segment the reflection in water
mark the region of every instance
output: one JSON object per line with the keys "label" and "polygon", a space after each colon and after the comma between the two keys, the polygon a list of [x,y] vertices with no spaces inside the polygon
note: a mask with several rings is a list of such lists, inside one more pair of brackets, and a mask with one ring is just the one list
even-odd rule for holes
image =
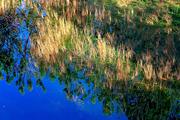
{"label": "reflection in water", "polygon": [[[47,71],[45,76],[42,76],[39,69],[31,56],[30,52],[31,44],[30,36],[36,32],[36,28],[33,24],[33,18],[29,15],[31,15],[32,9],[26,5],[24,1],[22,1],[20,6],[16,10],[16,15],[9,20],[4,18],[0,19],[1,23],[8,26],[2,26],[3,30],[0,32],[1,36],[0,49],[0,67],[1,79],[5,80],[15,86],[8,86],[4,84],[4,81],[1,81],[0,85],[1,89],[0,94],[0,120],[7,120],[16,119],[20,120],[29,119],[29,120],[36,119],[53,119],[51,120],[60,119],[72,119],[83,120],[88,119],[107,120],[105,119],[113,120],[120,119],[125,120],[127,119],[124,113],[118,113],[120,114],[112,113],[118,111],[120,105],[115,102],[110,95],[108,90],[99,88],[96,88],[94,83],[90,81],[88,77],[85,76],[87,69],[85,68],[76,73],[75,69],[73,64],[70,64],[66,74],[69,74],[62,78],[55,76],[56,82],[53,84],[50,83],[50,79],[52,78],[50,69]],[[37,4],[40,12],[42,12],[41,18],[43,18],[47,15],[40,5],[35,1],[34,4]],[[47,89],[46,94],[43,94],[42,91],[36,88],[32,91],[34,85],[40,86],[44,91]],[[16,85],[19,91],[23,96],[14,91]],[[112,114],[111,116],[106,116],[101,113],[105,113]],[[31,93],[30,95],[26,90],[26,86]],[[65,100],[65,99],[67,97],[74,102]],[[66,97],[63,94],[62,91],[66,93]],[[58,80],[61,85],[59,86],[57,82]],[[101,107],[103,107],[103,112],[101,111]],[[23,93],[26,92],[27,94]]]}
{"label": "reflection in water", "polygon": [[36,67],[34,62],[30,54],[30,49],[31,45],[30,41],[30,37],[34,32],[33,20],[30,16],[30,8],[26,8],[26,4],[23,0],[22,3],[16,10],[16,17],[9,22],[7,19],[4,19],[4,24],[7,24],[7,26],[10,26],[8,30],[5,31],[4,37],[4,42],[1,43],[2,48],[0,48],[2,52],[1,56],[6,60],[2,62],[1,67],[1,72],[3,75],[3,79],[7,81],[9,84],[12,80],[16,81],[16,86],[18,86],[20,92],[24,94],[24,87],[26,83],[30,91],[31,89],[32,91],[32,81],[36,80],[38,85],[42,86],[43,90],[45,88],[44,87],[40,79],[40,77],[38,73],[38,68]]}
{"label": "reflection in water", "polygon": [[[141,119],[160,119],[158,118],[164,119],[168,117],[169,108],[171,107],[171,113],[169,115],[169,120],[176,118],[178,109],[177,105],[178,103],[172,106],[170,104],[172,99],[170,98],[172,94],[168,90],[156,88],[151,89],[151,84],[147,90],[142,81],[142,85],[139,81],[132,82],[130,81],[122,81],[118,80],[108,84],[108,77],[95,69],[90,70],[85,66],[80,68],[76,63],[69,63],[65,61],[65,72],[59,72],[59,65],[54,74],[52,69],[41,70],[31,56],[30,52],[31,44],[30,36],[38,32],[35,25],[37,18],[43,18],[47,15],[38,2],[34,2],[39,10],[38,12],[22,2],[20,6],[15,11],[17,15],[8,14],[4,17],[0,18],[0,25],[1,29],[0,36],[0,70],[1,76],[4,81],[0,82],[1,89],[0,94],[0,119],[10,120],[15,118],[19,120],[30,119],[81,119],[109,119],[113,120],[120,119],[128,119],[122,111],[125,111],[128,116],[128,118],[133,120],[138,118]],[[22,96],[15,91],[14,91],[15,85],[24,96]],[[94,21],[95,27],[102,27],[101,23]],[[5,80],[14,86],[7,87],[4,83]],[[46,89],[46,94],[43,94],[42,90],[35,86],[40,86],[45,91]],[[55,84],[51,84],[51,80],[54,80]],[[43,70],[46,75],[41,75]],[[106,116],[101,113],[107,114],[112,116]],[[29,94],[26,88],[32,92]],[[66,101],[66,97],[72,101]],[[163,111],[163,113],[159,115],[159,111]],[[112,33],[112,28],[108,31]],[[66,95],[64,97],[63,90]]]}
{"label": "reflection in water", "polygon": [[19,120],[40,120],[38,119],[47,120],[79,120],[121,120],[120,115],[104,116],[101,107],[102,107],[101,103],[92,104],[88,101],[84,101],[84,103],[74,102],[67,100],[65,95],[62,90],[64,86],[60,86],[57,82],[58,81],[52,82],[47,78],[42,81],[45,85],[47,90],[45,93],[40,89],[36,88],[30,93],[25,89],[26,94],[22,95],[20,94],[15,90],[16,88],[13,84],[9,86],[3,81],[0,82],[0,89],[1,87],[0,94],[0,119],[3,120],[10,120],[14,119]]}

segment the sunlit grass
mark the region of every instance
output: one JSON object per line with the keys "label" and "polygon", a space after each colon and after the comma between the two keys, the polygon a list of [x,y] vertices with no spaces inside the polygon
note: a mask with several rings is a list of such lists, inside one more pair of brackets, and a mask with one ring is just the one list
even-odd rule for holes
{"label": "sunlit grass", "polygon": [[14,1],[16,0],[7,0],[9,1],[4,0],[0,0],[0,15],[2,15],[7,11],[12,10],[14,7],[15,9],[15,7],[17,4],[18,3]]}
{"label": "sunlit grass", "polygon": [[[122,60],[127,64],[125,68],[130,69],[135,71],[132,74],[138,73],[133,68],[131,69],[129,64],[131,63],[130,57],[126,57],[125,52],[129,52],[127,50],[123,50],[119,51],[112,43],[114,38],[112,34],[107,33],[103,38],[100,33],[96,36],[91,35],[91,30],[88,30],[89,27],[83,23],[84,19],[82,13],[83,12],[78,12],[81,8],[73,8],[78,11],[75,13],[68,12],[68,8],[64,8],[64,14],[61,14],[55,9],[50,6],[54,4],[45,4],[48,9],[48,16],[43,23],[39,24],[40,32],[39,36],[35,38],[35,43],[37,46],[31,49],[36,50],[35,54],[44,60],[54,63],[58,61],[65,61],[58,58],[67,58],[70,60],[75,57],[79,57],[83,60],[87,60],[94,61],[97,65],[100,63],[107,63],[114,64],[119,67],[118,57],[118,53],[125,57],[127,58]],[[176,77],[171,74],[171,66],[175,63],[172,61],[168,61],[171,63],[162,60],[162,66],[165,67],[160,67],[155,71],[152,60],[148,60],[148,54],[153,54],[150,52],[147,54],[142,55],[142,60],[138,60],[141,62],[135,62],[136,66],[141,66],[143,73],[145,78],[150,80],[153,79],[174,79],[171,77]],[[105,22],[105,17],[101,17],[104,13],[108,13],[103,7],[103,3],[101,9],[97,9],[91,2],[92,7],[87,7],[87,13],[86,17],[91,13],[95,12],[95,19],[100,21]],[[150,25],[154,25],[154,24],[159,22],[159,17],[154,14],[150,14],[145,18],[145,22]],[[172,24],[172,18],[167,14],[163,14],[162,18],[166,25],[169,26]],[[77,24],[82,24],[84,30],[79,30],[79,29],[73,18],[79,16],[80,13],[81,18],[77,18],[78,21],[81,21]],[[127,1],[124,3],[126,7],[135,1]],[[67,4],[61,2],[57,2],[59,7]],[[121,47],[124,49],[130,48],[132,53],[135,51],[130,47]],[[166,11],[163,7],[159,6],[158,9],[163,9]],[[92,23],[90,28],[95,29]],[[125,40],[119,37],[118,40]],[[109,3],[105,1],[104,5]],[[74,6],[78,3],[72,3]],[[143,37],[142,39],[146,39],[146,36]],[[65,53],[66,57],[62,57]],[[61,55],[61,52],[64,52],[64,54]],[[82,6],[82,10],[85,8]],[[122,46],[126,46],[123,43]],[[144,2],[144,3],[146,7],[146,3]],[[105,12],[101,12],[101,10],[104,11]],[[152,32],[151,30],[147,32]],[[124,73],[125,77],[127,75]],[[116,31],[113,32],[116,34]],[[54,5],[57,7],[58,9],[58,6]],[[117,5],[120,7],[122,6]],[[142,63],[139,65],[137,64]],[[143,6],[138,6],[141,7]],[[129,71],[131,70],[126,70]],[[126,72],[129,73],[131,72]]]}
{"label": "sunlit grass", "polygon": [[[42,4],[47,13],[47,17],[43,20],[37,20],[36,24],[38,28],[38,34],[31,36],[32,44],[31,53],[39,64],[42,70],[46,69],[50,66],[52,69],[52,76],[58,75],[64,78],[69,78],[68,68],[71,64],[75,65],[76,71],[86,68],[88,69],[86,76],[95,84],[95,88],[98,88],[115,91],[118,95],[122,88],[125,95],[128,92],[141,97],[144,103],[138,103],[140,106],[133,107],[123,103],[128,106],[128,113],[132,118],[141,114],[136,109],[142,110],[146,102],[151,103],[149,101],[150,97],[154,97],[152,103],[156,102],[159,93],[163,92],[163,94],[168,95],[167,91],[173,91],[174,99],[179,96],[176,92],[177,88],[172,88],[167,85],[169,81],[173,81],[170,84],[174,85],[174,81],[178,81],[180,78],[179,55],[178,46],[176,46],[178,42],[178,30],[177,26],[179,21],[176,17],[170,14],[169,5],[171,3],[174,12],[180,8],[176,2],[168,1],[164,3],[149,2],[129,0],[105,0],[107,1],[98,0],[83,2],[74,1],[66,4],[65,0],[57,1],[53,0],[46,3],[42,1]],[[0,7],[1,15],[5,11],[14,6],[15,2],[6,2],[3,0]],[[163,103],[171,103],[170,98],[161,96],[164,100]],[[136,93],[137,88],[145,90],[142,94]],[[158,101],[155,108],[151,109],[162,110],[158,105],[160,101]],[[147,109],[146,113],[151,113]],[[148,93],[152,94],[149,98]],[[131,114],[132,110],[135,114]],[[121,85],[117,86],[119,82]],[[34,9],[38,9],[35,6]],[[165,108],[167,111],[168,107]]]}

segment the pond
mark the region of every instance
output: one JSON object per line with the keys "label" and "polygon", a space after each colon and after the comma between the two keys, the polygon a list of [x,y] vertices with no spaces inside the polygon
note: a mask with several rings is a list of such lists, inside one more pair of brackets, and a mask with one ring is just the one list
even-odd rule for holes
{"label": "pond", "polygon": [[[16,9],[16,14],[19,18],[12,23],[8,23],[5,30],[1,30],[1,34],[4,38],[4,42],[0,43],[1,49],[0,47],[1,56],[0,71],[1,75],[0,82],[0,120],[58,120],[62,119],[69,120],[127,120],[126,115],[122,112],[118,112],[114,111],[109,115],[105,115],[103,109],[103,103],[100,101],[92,102],[91,97],[87,97],[92,95],[96,96],[100,91],[94,91],[93,84],[87,86],[86,79],[83,74],[85,69],[77,73],[78,80],[70,80],[66,84],[67,80],[59,82],[61,78],[55,77],[56,79],[52,81],[49,75],[49,71],[46,71],[46,74],[44,76],[40,75],[40,71],[35,62],[31,56],[29,51],[31,46],[31,42],[30,35],[35,31],[29,28],[32,22],[30,19],[27,23],[27,19],[21,14],[24,13],[27,17],[29,13],[29,9],[27,9],[25,3],[21,2],[23,3]],[[73,65],[70,65],[69,71],[73,74]],[[45,15],[45,11],[41,10],[43,18]],[[3,23],[4,19],[1,19],[1,23]],[[88,91],[85,95],[83,91]],[[84,94],[87,99],[83,99]]]}
{"label": "pond", "polygon": [[66,96],[63,91],[63,85],[59,85],[59,83],[55,81],[53,82],[45,78],[44,83],[46,87],[46,92],[43,92],[42,89],[38,88],[39,87],[34,88],[32,92],[28,92],[28,90],[25,90],[26,93],[23,95],[19,93],[15,84],[11,84],[9,85],[4,81],[0,81],[0,119],[3,120],[40,120],[38,119],[47,120],[58,120],[62,119],[69,120],[121,120],[126,120],[126,116],[122,113],[118,114],[113,114],[110,116],[104,115],[104,114],[102,110],[102,105],[99,101],[95,104],[93,104],[88,100],[82,102],[75,99],[73,101],[66,98]]}
{"label": "pond", "polygon": [[[50,120],[60,120],[62,119],[73,120],[134,120],[139,119],[146,120],[175,120],[180,118],[180,82],[174,78],[178,71],[172,69],[173,79],[160,80],[156,74],[159,70],[153,72],[155,78],[151,79],[146,79],[146,71],[153,66],[146,60],[139,63],[136,60],[136,55],[130,59],[128,49],[126,55],[126,45],[120,51],[118,46],[110,45],[114,43],[110,43],[97,37],[103,37],[104,32],[97,31],[105,28],[103,24],[107,25],[107,31],[112,34],[117,30],[115,34],[119,34],[119,28],[123,26],[127,27],[123,21],[122,26],[118,24],[114,24],[115,18],[110,24],[92,17],[92,33],[86,33],[82,27],[75,24],[76,20],[71,22],[64,16],[59,15],[55,21],[54,18],[58,14],[59,8],[51,13],[55,9],[46,9],[50,7],[43,8],[44,4],[34,0],[30,1],[26,0],[19,0],[16,7],[6,9],[4,13],[0,13],[0,120]],[[127,33],[126,29],[122,32],[125,36],[134,37],[131,33],[134,28],[130,28]],[[68,33],[66,37],[61,36],[61,31],[59,28]],[[171,69],[171,65],[164,63],[165,67]],[[62,46],[57,44],[66,39]],[[167,72],[167,78],[172,73]],[[144,32],[140,33],[144,39]],[[70,24],[73,30],[68,29]],[[145,25],[144,28],[152,28]],[[160,77],[166,76],[160,73]],[[61,16],[63,19],[58,22]],[[148,48],[149,43],[145,43]],[[147,75],[152,76],[147,71]],[[43,49],[43,44],[46,49]],[[87,42],[85,42],[87,36]],[[57,38],[55,40],[51,38]],[[121,51],[123,55],[121,57]],[[75,32],[77,27],[77,32]],[[57,49],[52,48],[57,47]]]}

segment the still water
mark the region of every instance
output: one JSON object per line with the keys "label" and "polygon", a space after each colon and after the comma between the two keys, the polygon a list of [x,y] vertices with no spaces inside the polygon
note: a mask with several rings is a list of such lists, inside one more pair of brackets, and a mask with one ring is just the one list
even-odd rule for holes
{"label": "still water", "polygon": [[[109,115],[105,115],[103,111],[103,102],[98,101],[93,104],[89,98],[82,100],[75,94],[73,94],[71,99],[68,99],[67,95],[64,91],[65,87],[67,91],[70,89],[66,87],[71,84],[74,88],[78,87],[75,85],[81,85],[78,83],[72,83],[69,81],[66,85],[63,81],[60,85],[58,80],[51,81],[47,71],[45,76],[42,77],[39,72],[39,70],[32,58],[29,52],[31,46],[31,42],[30,35],[35,31],[29,27],[33,21],[33,19],[27,19],[22,15],[28,16],[30,9],[26,7],[25,2],[22,1],[21,5],[16,9],[16,14],[17,18],[15,22],[11,23],[6,26],[1,28],[7,28],[4,30],[1,29],[0,33],[2,41],[0,45],[1,46],[0,51],[1,58],[0,59],[0,71],[1,75],[0,82],[0,120],[127,120],[127,118],[123,112],[116,112]],[[93,87],[91,88],[86,85],[87,84],[82,82],[86,79],[81,79],[85,76],[80,72],[77,76],[81,78],[78,82],[84,84],[84,89],[89,89],[89,91],[93,91]],[[46,15],[44,11],[40,9],[42,13],[42,18]],[[0,23],[7,20],[0,19]],[[94,91],[90,94],[96,94]],[[19,46],[20,43],[23,46]],[[11,32],[14,30],[16,32]]]}
{"label": "still water", "polygon": [[12,84],[8,84],[4,81],[0,81],[0,120],[126,120],[126,118],[124,114],[123,113],[115,114],[109,116],[105,115],[104,114],[102,110],[102,104],[98,102],[95,104],[93,104],[88,100],[81,102],[77,100],[72,101],[67,99],[66,96],[63,91],[63,85],[59,85],[59,83],[55,81],[54,82],[50,81],[46,79],[45,78],[44,83],[46,87],[46,92],[43,92],[41,88],[36,87],[31,91],[33,92],[28,92],[28,90],[25,90],[26,93],[24,95],[19,93],[16,86]]}

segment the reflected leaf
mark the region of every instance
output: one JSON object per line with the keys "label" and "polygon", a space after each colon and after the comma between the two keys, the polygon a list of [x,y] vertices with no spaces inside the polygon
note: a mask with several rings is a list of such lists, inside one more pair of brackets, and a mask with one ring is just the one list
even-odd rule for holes
{"label": "reflected leaf", "polygon": [[27,62],[26,59],[21,59],[21,64],[20,62],[21,68],[22,69],[26,66]]}
{"label": "reflected leaf", "polygon": [[50,76],[51,80],[55,80],[56,77],[55,73],[51,72],[50,71]]}
{"label": "reflected leaf", "polygon": [[0,73],[0,80],[3,80],[3,76],[1,70]]}
{"label": "reflected leaf", "polygon": [[58,81],[60,85],[62,84],[63,80],[59,77],[58,76]]}
{"label": "reflected leaf", "polygon": [[85,93],[81,99],[84,100],[88,97],[88,94]]}
{"label": "reflected leaf", "polygon": [[103,100],[103,96],[101,94],[99,97],[98,95],[98,100],[101,101]]}
{"label": "reflected leaf", "polygon": [[105,99],[103,102],[103,110],[105,114],[110,115],[112,112],[113,114],[114,108],[112,102],[111,104],[112,101],[108,98],[109,99]]}
{"label": "reflected leaf", "polygon": [[41,81],[39,78],[36,82],[36,85],[39,86]]}
{"label": "reflected leaf", "polygon": [[42,84],[40,85],[43,91],[45,92],[46,90],[45,86]]}
{"label": "reflected leaf", "polygon": [[42,79],[38,79],[36,82],[36,85],[42,88],[44,92],[45,90],[46,92],[46,89],[42,81],[40,80]]}
{"label": "reflected leaf", "polygon": [[16,86],[20,86],[22,80],[21,77],[16,81]]}
{"label": "reflected leaf", "polygon": [[91,101],[94,105],[96,102],[96,96],[94,94],[91,98]]}
{"label": "reflected leaf", "polygon": [[73,94],[68,88],[64,88],[63,91],[65,91],[66,94],[69,99],[71,99],[73,95]]}
{"label": "reflected leaf", "polygon": [[27,81],[28,89],[30,91],[32,91],[33,88],[32,81],[30,80]]}
{"label": "reflected leaf", "polygon": [[45,66],[43,62],[41,62],[39,67],[40,69],[40,75],[43,76],[46,74],[46,71],[44,67]]}
{"label": "reflected leaf", "polygon": [[103,108],[103,112],[108,115],[111,113],[111,110],[109,106],[108,105],[104,105]]}
{"label": "reflected leaf", "polygon": [[6,77],[6,82],[10,84],[13,80],[13,78],[8,75]]}
{"label": "reflected leaf", "polygon": [[24,87],[22,86],[21,85],[18,89],[21,94],[24,94]]}
{"label": "reflected leaf", "polygon": [[64,88],[63,91],[67,93],[68,93],[68,89],[66,88]]}

